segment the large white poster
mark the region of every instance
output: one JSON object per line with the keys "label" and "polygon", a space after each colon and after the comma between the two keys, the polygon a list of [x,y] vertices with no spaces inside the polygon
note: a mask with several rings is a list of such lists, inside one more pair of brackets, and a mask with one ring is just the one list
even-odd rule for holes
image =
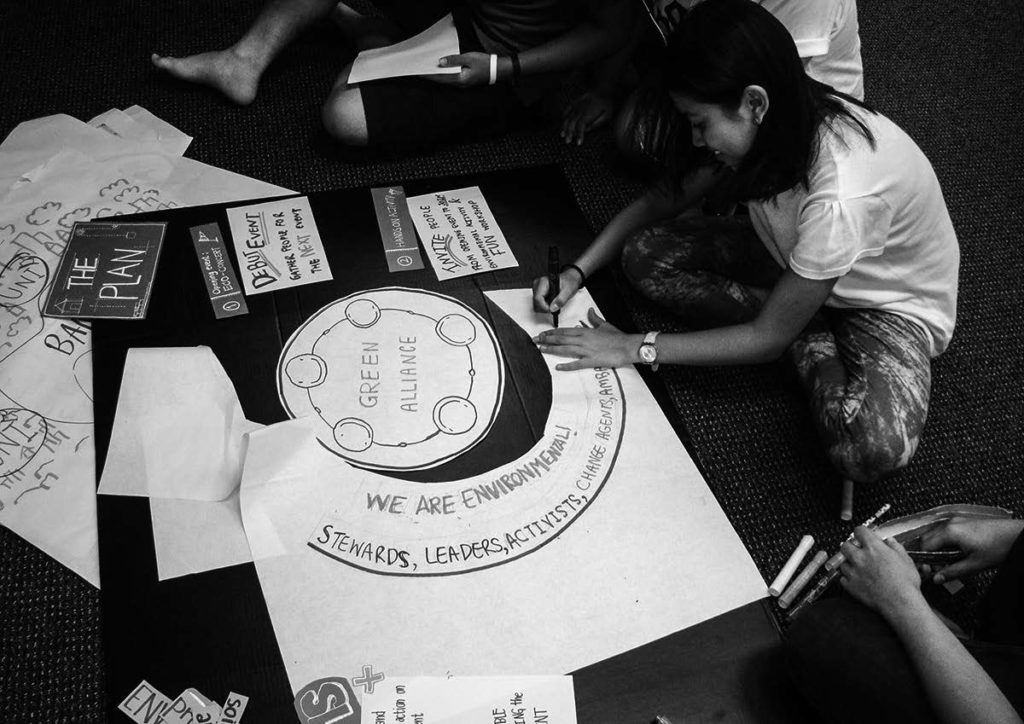
{"label": "large white poster", "polygon": [[[265,428],[251,435],[241,492],[243,521],[293,692],[318,679],[356,676],[367,666],[386,675],[480,675],[565,673],[625,651],[763,597],[765,583],[669,424],[634,369],[557,372],[549,358],[553,404],[541,439],[517,460],[467,479],[417,484],[352,466],[318,439],[320,422],[316,415]],[[532,312],[529,290],[488,293],[488,297],[533,336],[550,321]],[[579,324],[592,302],[584,291],[563,312],[563,324]]]}

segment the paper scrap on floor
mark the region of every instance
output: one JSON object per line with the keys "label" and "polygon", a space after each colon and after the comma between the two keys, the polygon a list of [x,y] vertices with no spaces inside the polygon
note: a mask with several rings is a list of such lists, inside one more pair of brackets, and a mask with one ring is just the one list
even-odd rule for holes
{"label": "paper scrap on floor", "polygon": [[230,379],[209,346],[178,348],[133,348],[128,350],[108,450],[98,492],[105,495],[149,496],[159,580],[215,569],[252,560],[241,523],[238,495],[247,434],[263,426],[246,419]]}
{"label": "paper scrap on floor", "polygon": [[0,523],[98,587],[99,577],[95,498],[95,457],[93,435],[91,340],[88,327],[76,322],[41,317],[40,307],[74,221],[191,205],[226,202],[291,193],[286,189],[181,157],[191,138],[142,108],[106,112],[89,123],[61,114],[20,123],[0,146],[0,273],[0,363],[5,371],[0,381],[0,433],[8,443],[0,447]]}

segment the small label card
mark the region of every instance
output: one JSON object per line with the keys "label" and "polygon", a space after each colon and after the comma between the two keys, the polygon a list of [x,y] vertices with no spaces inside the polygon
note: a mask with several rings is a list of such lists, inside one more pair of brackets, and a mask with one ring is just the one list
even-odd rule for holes
{"label": "small label card", "polygon": [[250,295],[333,279],[322,242],[307,197],[298,198],[227,209],[227,215],[245,292]]}
{"label": "small label card", "polygon": [[132,223],[76,222],[73,227],[52,284],[43,314],[50,317],[78,318],[143,319],[146,314],[166,225],[162,223]]}
{"label": "small label card", "polygon": [[239,283],[225,246],[219,226],[216,222],[190,228],[190,232],[210,301],[217,319],[241,315],[249,312]]}
{"label": "small label card", "polygon": [[159,724],[162,714],[171,706],[171,701],[159,691],[143,680],[118,706],[118,709],[128,716],[135,724]]}
{"label": "small label card", "polygon": [[363,721],[375,724],[546,724],[577,724],[572,677],[565,676],[468,677],[390,677],[362,696]]}
{"label": "small label card", "polygon": [[214,724],[221,712],[221,707],[215,702],[206,697],[192,687],[182,692],[171,704],[163,716],[160,724]]}
{"label": "small label card", "polygon": [[239,724],[247,706],[249,699],[247,696],[231,691],[225,701],[216,724]]}
{"label": "small label card", "polygon": [[417,241],[415,229],[407,207],[404,189],[400,186],[371,188],[371,193],[384,248],[389,271],[417,270],[424,268]]}
{"label": "small label card", "polygon": [[437,276],[440,281],[519,265],[478,186],[461,189],[434,193],[408,198],[407,204],[417,231]]}

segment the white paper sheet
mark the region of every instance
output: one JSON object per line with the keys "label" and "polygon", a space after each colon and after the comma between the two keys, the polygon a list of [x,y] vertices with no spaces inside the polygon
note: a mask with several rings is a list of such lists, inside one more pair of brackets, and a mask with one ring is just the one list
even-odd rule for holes
{"label": "white paper sheet", "polygon": [[[113,115],[149,139],[143,145],[61,114],[21,123],[0,146],[0,268],[11,268],[0,280],[0,406],[6,438],[13,440],[0,457],[0,523],[60,561],[94,585],[99,586],[95,508],[95,455],[93,442],[91,340],[88,328],[75,322],[43,318],[38,311],[74,220],[282,194],[287,190],[173,155],[184,148],[183,134],[138,107]],[[46,269],[46,280],[28,285],[6,283]]]}
{"label": "white paper sheet", "polygon": [[362,51],[353,62],[347,82],[351,84],[392,77],[440,74],[456,74],[461,72],[461,67],[439,67],[438,62],[442,57],[459,54],[459,40],[452,16],[448,14],[425,31],[402,42],[380,48]]}
{"label": "white paper sheet", "polygon": [[238,491],[221,501],[202,501],[150,498],[150,507],[159,581],[249,562],[252,558],[241,520]]}
{"label": "white paper sheet", "polygon": [[159,581],[251,561],[241,521],[238,496],[247,433],[263,426],[246,420],[232,384],[208,346],[188,348],[131,348],[127,356],[108,451],[98,493],[149,497]]}
{"label": "white paper sheet", "polygon": [[575,724],[577,720],[572,677],[562,676],[509,676],[505,677],[425,677],[387,678],[362,696],[363,721],[384,724],[403,724],[416,715],[423,724],[476,724],[497,722],[507,724]]}
{"label": "white paper sheet", "polygon": [[168,155],[174,157],[181,156],[190,144],[192,139],[175,128],[138,106],[134,106],[127,110],[111,109],[90,120],[89,125],[108,132],[124,141],[135,144],[138,150],[147,150]]}
{"label": "white paper sheet", "polygon": [[[633,369],[554,372],[555,359],[545,358],[552,376],[552,408],[542,440],[516,462],[466,480],[421,485],[351,468],[314,440],[310,421],[295,420],[266,428],[251,435],[241,491],[243,521],[293,692],[311,681],[331,676],[353,677],[367,663],[390,676],[439,675],[560,674],[607,658],[764,596],[764,581],[638,374]],[[532,312],[530,290],[488,293],[489,298],[533,335],[549,322]],[[578,323],[591,303],[584,291],[562,312],[565,325]]]}
{"label": "white paper sheet", "polygon": [[237,489],[241,473],[246,433],[261,426],[246,420],[232,383],[209,347],[201,346],[188,348],[133,348],[128,350],[106,459],[98,491],[102,494],[140,496],[198,501],[222,501]]}

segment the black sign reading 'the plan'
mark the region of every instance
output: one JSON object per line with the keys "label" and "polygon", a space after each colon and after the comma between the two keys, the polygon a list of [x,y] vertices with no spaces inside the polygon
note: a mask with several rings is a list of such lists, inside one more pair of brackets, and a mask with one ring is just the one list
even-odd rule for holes
{"label": "black sign reading 'the plan'", "polygon": [[144,319],[146,313],[166,225],[162,223],[133,223],[77,222],[73,228],[52,285],[43,314],[51,317],[80,318]]}

